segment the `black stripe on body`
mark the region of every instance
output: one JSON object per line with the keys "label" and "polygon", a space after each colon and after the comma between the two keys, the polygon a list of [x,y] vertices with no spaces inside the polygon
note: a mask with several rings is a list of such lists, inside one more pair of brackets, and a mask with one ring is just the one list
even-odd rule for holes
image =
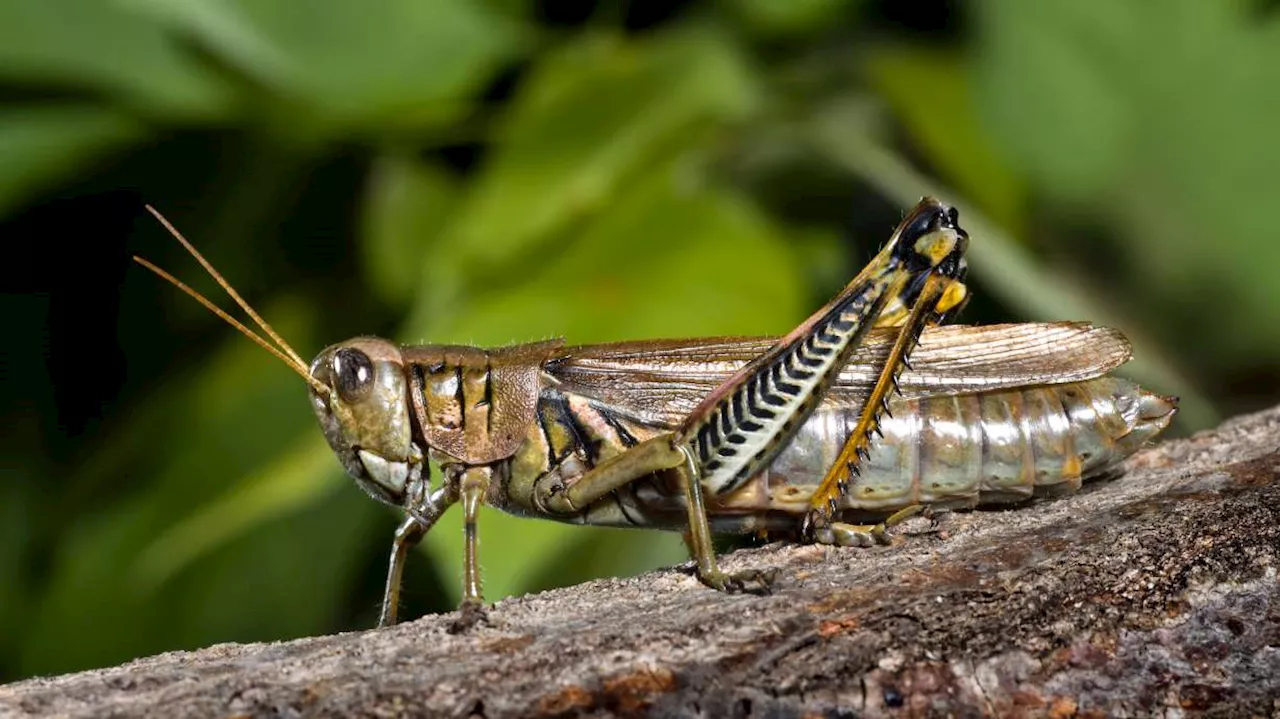
{"label": "black stripe on body", "polygon": [[486,434],[491,433],[494,413],[493,402],[492,364],[489,356],[486,352],[486,361],[485,368],[483,397],[481,403],[490,410],[485,413],[486,423]]}
{"label": "black stripe on body", "polygon": [[638,442],[635,436],[626,428],[615,414],[603,405],[594,402],[589,405],[591,409],[601,416],[608,425],[615,433],[619,440],[620,444],[627,448],[635,446]]}
{"label": "black stripe on body", "polygon": [[[420,395],[423,403],[424,415],[427,407],[425,395],[426,385],[424,367],[418,363],[414,363],[410,365],[413,379],[413,391]],[[429,417],[422,418],[429,422]]]}
{"label": "black stripe on body", "polygon": [[612,498],[617,505],[623,518],[633,526],[642,526],[648,524],[643,517],[634,517],[629,510],[627,503],[622,501],[621,496],[621,492],[629,490],[630,486],[614,490],[611,494]]}
{"label": "black stripe on body", "polygon": [[548,419],[545,410],[545,406],[540,398],[538,410],[536,414],[536,420],[547,448],[547,469],[551,470],[558,466],[561,459],[556,457],[555,448],[547,423]]}
{"label": "black stripe on body", "polygon": [[466,400],[463,385],[463,369],[461,365],[454,365],[455,383],[455,401],[458,405],[459,417],[457,429],[461,430],[465,429],[467,413]]}
{"label": "black stripe on body", "polygon": [[556,410],[559,422],[569,431],[574,444],[582,448],[584,457],[588,468],[594,467],[599,458],[599,441],[591,438],[587,429],[582,425],[570,406],[568,399],[563,393],[557,393],[556,398],[550,403]]}

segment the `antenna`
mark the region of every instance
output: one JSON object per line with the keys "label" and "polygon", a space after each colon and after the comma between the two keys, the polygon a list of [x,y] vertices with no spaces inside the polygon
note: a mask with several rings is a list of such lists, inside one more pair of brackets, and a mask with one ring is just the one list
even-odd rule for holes
{"label": "antenna", "polygon": [[188,295],[250,339],[274,355],[296,372],[314,388],[324,394],[329,392],[328,386],[311,375],[305,362],[252,308],[234,289],[230,284],[172,224],[151,206],[147,204],[146,209],[170,232],[228,294],[279,347],[275,347],[217,306],[211,301],[169,273],[144,258],[133,256],[134,261],[176,287]]}

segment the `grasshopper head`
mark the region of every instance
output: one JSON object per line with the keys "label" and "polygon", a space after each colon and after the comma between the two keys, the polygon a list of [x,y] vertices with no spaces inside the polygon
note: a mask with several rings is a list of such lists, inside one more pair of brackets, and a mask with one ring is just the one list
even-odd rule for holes
{"label": "grasshopper head", "polygon": [[425,496],[423,451],[413,444],[408,394],[399,347],[385,340],[368,337],[358,338],[334,345],[322,351],[309,368],[288,343],[266,323],[209,262],[153,207],[146,208],[178,240],[265,334],[266,338],[251,330],[204,296],[156,265],[135,255],[134,260],[184,292],[299,374],[309,384],[313,407],[329,444],[351,476],[369,494],[376,499],[412,510]]}
{"label": "grasshopper head", "polygon": [[313,384],[310,391],[313,407],[328,442],[349,474],[373,498],[401,507],[423,491],[423,453],[412,441],[409,399],[401,353],[395,344],[378,338],[361,337],[327,347],[310,365],[310,374],[323,389]]}

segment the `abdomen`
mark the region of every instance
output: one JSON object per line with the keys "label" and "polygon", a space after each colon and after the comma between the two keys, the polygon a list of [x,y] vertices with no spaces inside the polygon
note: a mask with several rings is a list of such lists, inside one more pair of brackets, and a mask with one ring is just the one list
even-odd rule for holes
{"label": "abdomen", "polygon": [[[1082,382],[993,392],[892,400],[882,422],[883,436],[873,442],[869,460],[863,463],[840,506],[843,519],[883,516],[902,508],[919,504],[947,507],[964,507],[1020,501],[1039,491],[1071,491],[1084,479],[1107,473],[1167,426],[1175,410],[1174,402],[1149,392],[1127,380],[1105,377]],[[632,422],[580,396],[546,390],[540,402],[537,425],[510,464],[506,511],[529,513],[533,486],[552,472],[556,480],[570,486],[600,460],[627,450],[631,445],[669,429]],[[820,408],[769,468],[726,495],[708,497],[713,528],[724,533],[795,529],[797,520],[809,510],[808,502],[858,420],[855,411]],[[683,491],[667,474],[644,477],[610,494],[580,514],[555,518],[573,523],[679,529],[686,525]]]}
{"label": "abdomen", "polygon": [[[840,506],[846,515],[877,515],[918,504],[965,507],[1023,500],[1039,490],[1075,491],[1084,479],[1107,473],[1169,424],[1175,409],[1173,402],[1124,379],[1106,377],[1089,381],[986,393],[893,400],[882,422],[883,437],[873,443],[869,460],[863,463]],[[808,500],[858,419],[853,412],[828,411],[816,413],[769,469],[732,494],[720,499],[726,510],[767,510],[797,513],[808,511]]]}

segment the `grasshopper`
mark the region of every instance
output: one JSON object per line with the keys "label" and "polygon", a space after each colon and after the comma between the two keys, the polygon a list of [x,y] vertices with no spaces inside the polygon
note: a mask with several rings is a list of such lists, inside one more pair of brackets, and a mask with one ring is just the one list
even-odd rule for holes
{"label": "grasshopper", "polygon": [[[376,337],[360,337],[329,346],[307,365],[158,212],[151,211],[276,344],[268,342],[168,273],[140,258],[134,259],[184,291],[293,368],[307,382],[312,406],[325,437],[346,471],[365,492],[405,513],[393,539],[379,626],[394,625],[406,556],[450,506],[462,504],[465,531],[463,609],[473,613],[483,606],[477,546],[477,515],[482,503],[519,515],[572,523],[684,530],[700,582],[724,592],[768,592],[770,571],[723,572],[717,565],[712,533],[759,534],[841,546],[863,546],[886,541],[885,528],[911,513],[1023,501],[1035,494],[1077,490],[1083,479],[1105,474],[1171,422],[1177,402],[1106,374],[1130,358],[1130,347],[1120,332],[1083,323],[1030,323],[984,326],[938,326],[967,301],[965,252],[968,240],[954,208],[926,197],[901,222],[886,245],[837,296],[784,337],[665,340],[574,346],[558,340],[491,349],[451,345],[400,345]],[[443,479],[432,488],[428,459],[438,465]]]}

